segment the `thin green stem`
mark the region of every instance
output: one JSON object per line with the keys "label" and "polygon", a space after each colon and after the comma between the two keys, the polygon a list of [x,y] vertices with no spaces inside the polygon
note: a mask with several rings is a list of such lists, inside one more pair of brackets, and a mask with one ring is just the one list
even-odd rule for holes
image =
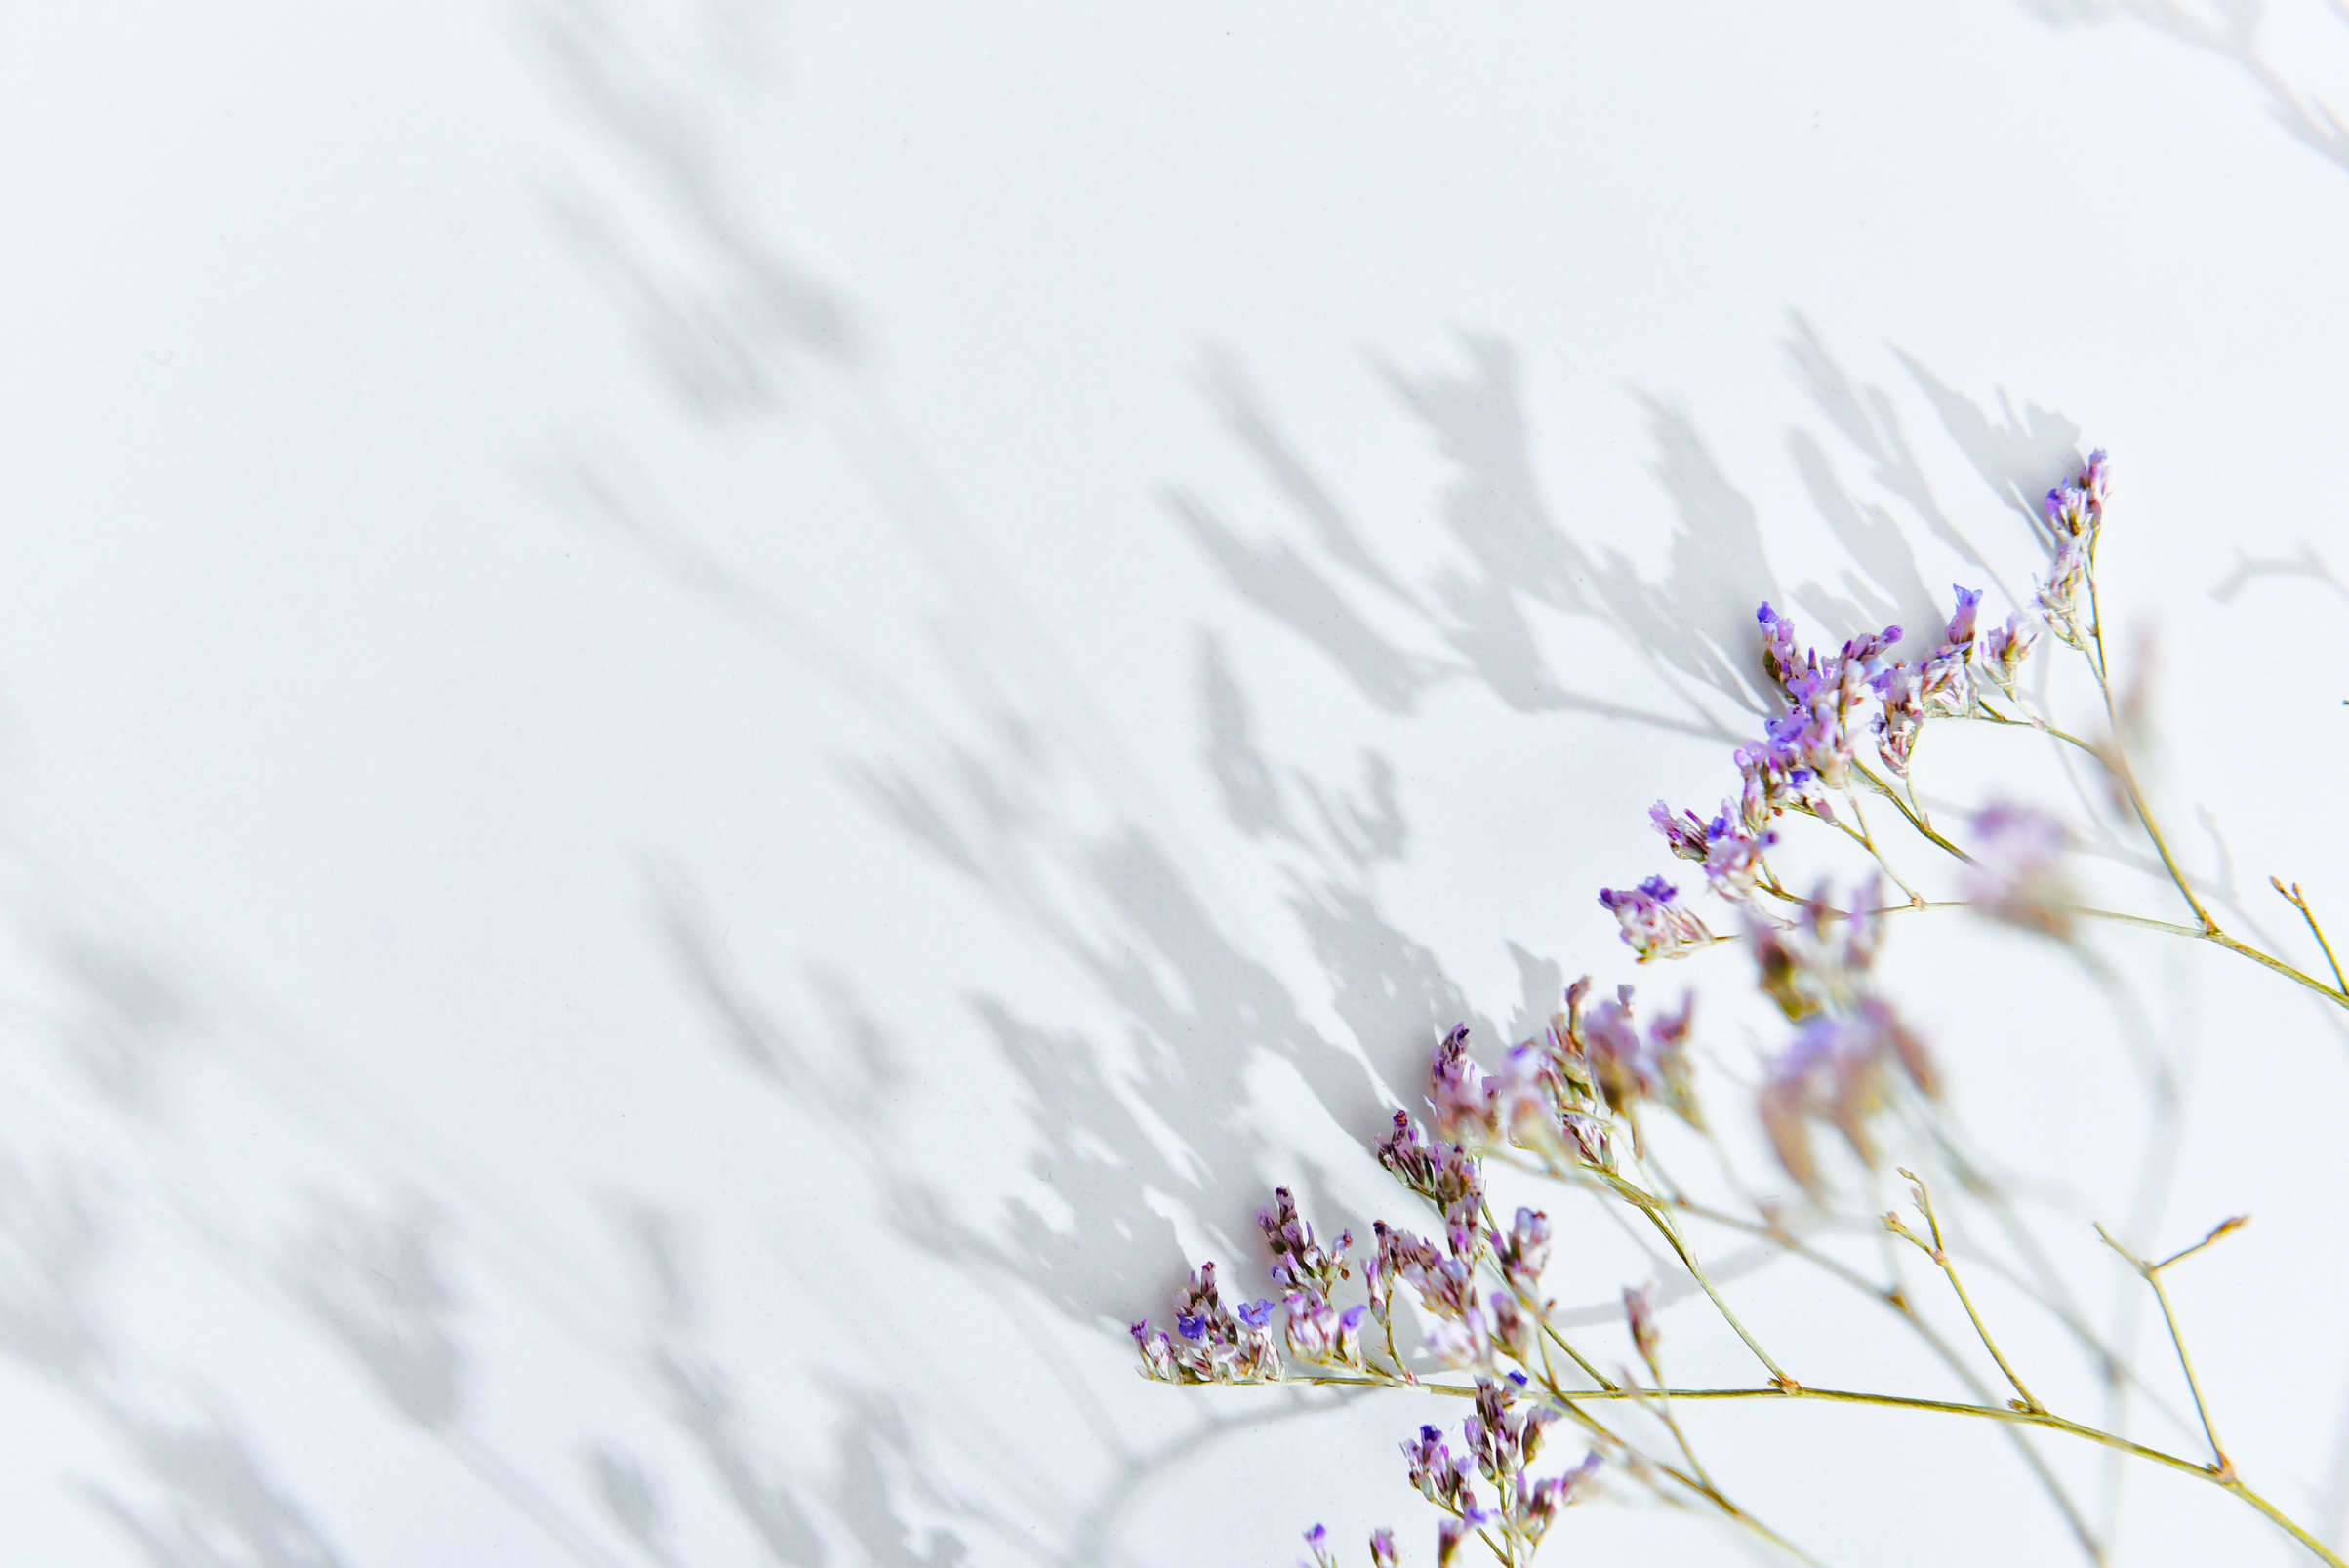
{"label": "thin green stem", "polygon": [[[1892,865],[1881,846],[1877,844],[1867,824],[1856,791],[1846,786],[1845,793],[1858,824],[1863,843],[1877,863],[1909,899],[1912,906],[1923,904],[1924,900],[1899,873]],[[1887,788],[1887,798],[1891,798],[1896,807],[1902,804]],[[1917,820],[1914,813],[1910,813],[1912,822]]]}
{"label": "thin green stem", "polygon": [[1908,1229],[1895,1213],[1884,1216],[1886,1228],[1914,1243],[1940,1267],[1989,1353],[2020,1397],[2024,1410],[2044,1411],[2045,1407],[2036,1398],[2007,1359],[1975,1307],[1947,1250],[1944,1237],[1925,1184],[1905,1167],[1898,1173],[1912,1182],[1919,1207],[1927,1223],[1931,1237],[1930,1245]]}
{"label": "thin green stem", "polygon": [[2279,878],[2271,876],[2271,885],[2300,911],[2324,953],[2334,974],[2337,987],[2345,995],[2349,995],[2349,977],[2344,977],[2341,964],[2296,882],[2288,888]]}
{"label": "thin green stem", "polygon": [[[2126,1453],[2223,1487],[2271,1519],[2331,1568],[2349,1568],[2341,1557],[2267,1500],[2237,1478],[2222,1475],[2209,1466],[2063,1418],[2044,1409],[2034,1410],[1824,1387],[1802,1387],[1800,1398],[1957,1416],[2045,1428]],[[1727,1388],[1673,1388],[1665,1391],[1680,1402],[1787,1397],[1790,1389],[1777,1387]],[[1641,1397],[1651,1390],[1581,1393],[1559,1397],[1559,1403]],[[1316,1376],[1299,1382],[1388,1386],[1379,1380]],[[1423,1383],[1431,1390],[1474,1398],[1476,1389]]]}
{"label": "thin green stem", "polygon": [[1649,1219],[1724,1319],[1774,1379],[1791,1393],[1800,1387],[1759,1343],[1715,1286],[1695,1255],[1665,1213],[1662,1204],[1651,1195],[1617,1179],[1609,1179]]}
{"label": "thin green stem", "polygon": [[1928,840],[1965,864],[1976,864],[1969,854],[1929,825],[1916,811],[1912,810],[1886,783],[1863,764],[1854,762],[1853,769],[1879,792],[1893,803],[1914,829]]}
{"label": "thin green stem", "polygon": [[2160,1276],[2163,1270],[2213,1244],[2248,1222],[2248,1217],[2238,1216],[2221,1223],[2201,1240],[2157,1263],[2140,1258],[2117,1241],[2099,1223],[2095,1227],[2099,1236],[2148,1283],[2155,1294],[2213,1457],[2210,1469],[2223,1478],[2234,1478],[2234,1468],[2217,1436],[2168,1296]]}

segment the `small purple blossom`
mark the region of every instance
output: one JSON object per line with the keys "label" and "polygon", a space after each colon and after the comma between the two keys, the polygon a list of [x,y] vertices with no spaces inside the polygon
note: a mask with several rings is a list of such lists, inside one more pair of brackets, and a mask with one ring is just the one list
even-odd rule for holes
{"label": "small purple blossom", "polygon": [[2049,526],[2059,540],[2082,540],[2091,550],[2102,522],[2110,486],[2108,455],[2100,448],[2090,453],[2086,465],[2070,484],[2055,487],[2046,494],[2045,505]]}
{"label": "small purple blossom", "polygon": [[1474,1504],[1474,1492],[1468,1473],[1448,1448],[1441,1429],[1432,1425],[1422,1425],[1418,1440],[1400,1445],[1409,1465],[1409,1479],[1428,1501],[1456,1509],[1465,1509]]}
{"label": "small purple blossom", "polygon": [[1650,809],[1650,818],[1677,858],[1701,863],[1713,891],[1731,902],[1746,902],[1766,870],[1763,855],[1779,841],[1776,832],[1762,824],[1769,815],[1759,785],[1747,791],[1760,810],[1761,822],[1740,804],[1724,801],[1721,812],[1708,823],[1690,809],[1676,818],[1661,800]]}
{"label": "small purple blossom", "polygon": [[1552,1244],[1551,1225],[1546,1214],[1521,1205],[1516,1212],[1512,1228],[1497,1239],[1496,1259],[1511,1289],[1529,1304],[1540,1305],[1539,1279],[1548,1260]]}
{"label": "small purple blossom", "polygon": [[1371,1531],[1369,1539],[1369,1548],[1372,1568],[1398,1568],[1399,1560],[1392,1530],[1384,1527]]}
{"label": "small purple blossom", "polygon": [[1802,666],[1792,621],[1776,612],[1765,600],[1757,611],[1757,619],[1765,633],[1762,654],[1763,668],[1770,678],[1783,688]]}
{"label": "small purple blossom", "polygon": [[1328,1533],[1324,1525],[1317,1523],[1305,1533],[1304,1538],[1313,1555],[1313,1568],[1337,1568],[1337,1560],[1328,1548]]}
{"label": "small purple blossom", "polygon": [[[1977,646],[1976,626],[1982,590],[1953,585],[1957,606],[1940,645],[1918,672],[1915,701],[1921,712],[1959,716],[1972,712],[1976,704],[1972,663]],[[1887,713],[1892,702],[1887,694]]]}
{"label": "small purple blossom", "polygon": [[1431,1145],[1425,1142],[1406,1112],[1397,1112],[1394,1132],[1376,1147],[1379,1162],[1442,1212],[1456,1251],[1474,1252],[1480,1228],[1484,1186],[1481,1164],[1462,1144]]}
{"label": "small purple blossom", "polygon": [[1434,1059],[1429,1099],[1434,1124],[1442,1138],[1458,1143],[1480,1145],[1498,1137],[1500,1125],[1497,1086],[1467,1054],[1468,1026],[1464,1024],[1457,1025],[1438,1046]]}
{"label": "small purple blossom", "polygon": [[1351,1276],[1344,1255],[1353,1246],[1351,1232],[1342,1232],[1334,1249],[1326,1250],[1316,1241],[1312,1226],[1301,1218],[1290,1190],[1286,1186],[1275,1188],[1275,1209],[1258,1214],[1259,1226],[1276,1260],[1269,1272],[1275,1284],[1288,1291],[1300,1291],[1325,1299],[1335,1282]]}
{"label": "small purple blossom", "polygon": [[1619,919],[1624,941],[1635,948],[1640,961],[1681,956],[1690,947],[1712,942],[1712,934],[1700,918],[1681,905],[1679,891],[1660,876],[1651,876],[1632,890],[1601,889],[1599,902]]}
{"label": "small purple blossom", "polygon": [[1983,635],[1981,661],[1983,671],[2011,698],[2020,668],[2037,641],[2039,627],[2036,622],[2017,613],[2009,617],[2004,628],[1994,628]]}
{"label": "small purple blossom", "polygon": [[1659,800],[1650,808],[1649,816],[1657,830],[1666,837],[1672,853],[1678,858],[1701,863],[1707,857],[1709,840],[1706,824],[1693,811],[1686,811],[1677,818],[1665,801]]}
{"label": "small purple blossom", "polygon": [[1326,1298],[1300,1292],[1287,1297],[1286,1342],[1291,1352],[1298,1360],[1317,1364],[1336,1364],[1359,1370],[1365,1366],[1360,1346],[1360,1326],[1369,1309],[1360,1304],[1340,1313]]}
{"label": "small purple blossom", "polygon": [[1142,1358],[1144,1375],[1161,1381],[1189,1383],[1244,1383],[1277,1381],[1281,1375],[1278,1351],[1269,1328],[1270,1302],[1243,1305],[1236,1315],[1221,1302],[1213,1262],[1204,1263],[1175,1299],[1175,1320],[1180,1339],[1152,1331],[1147,1319],[1130,1325]]}

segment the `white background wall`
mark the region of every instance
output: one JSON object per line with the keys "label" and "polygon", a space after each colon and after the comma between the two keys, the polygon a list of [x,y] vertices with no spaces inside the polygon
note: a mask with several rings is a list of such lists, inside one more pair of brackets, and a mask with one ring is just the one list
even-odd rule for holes
{"label": "white background wall", "polygon": [[[1647,802],[1710,804],[1754,718],[1728,670],[1765,595],[1837,638],[1887,617],[1929,626],[1954,578],[2011,601],[2042,563],[2018,505],[2094,443],[2120,465],[2107,600],[2139,647],[2180,849],[2297,958],[2316,961],[2263,879],[2298,878],[2346,930],[2348,344],[2349,11],[2309,5],[1282,6],[401,5],[11,6],[0,26],[0,1515],[11,1563],[1284,1564],[1306,1523],[1396,1522],[1420,1562],[1433,1531],[1393,1449],[1426,1410],[1142,1385],[1122,1329],[1206,1256],[1254,1274],[1253,1207],[1287,1181],[1328,1227],[1401,1209],[1362,1148],[1452,1022],[1514,1039],[1573,975],[1736,988],[1729,958],[1637,974],[1593,895],[1664,866]],[[2239,1464],[2333,1541],[2349,1526],[2349,1351],[2339,1343],[2349,1032],[2247,965],[2158,939],[2098,941],[2141,1004],[2134,1024],[2059,953],[1940,915],[1897,933],[1888,961],[1977,1133],[2104,1321],[2131,1289],[2085,1230],[2093,1214],[2175,1245],[2241,1209],[2259,1221],[2176,1287]],[[2005,1443],[1922,1418],[1774,1407],[1709,1416],[1716,1469],[1827,1561],[2080,1561]],[[1745,1259],[1741,1302],[1842,1381],[1932,1385],[1878,1322],[1769,1259]],[[2133,1471],[2118,1561],[2294,1561],[2278,1537],[2215,1490]],[[1617,1490],[1552,1555],[1741,1561],[1742,1544]],[[1942,798],[2000,790],[2091,815],[2032,747],[1951,739]],[[1602,1307],[1648,1266],[1602,1240],[1555,1267],[1560,1295]],[[2184,1132],[2151,1125],[2130,1046],[2192,1065]],[[1774,1038],[1724,1002],[1708,1047],[1727,1087]],[[2160,1211],[2137,1209],[2147,1139],[2177,1164]],[[2158,884],[2117,876],[2112,899],[2172,914]],[[1666,1326],[1704,1372],[1704,1325],[1676,1307]]]}

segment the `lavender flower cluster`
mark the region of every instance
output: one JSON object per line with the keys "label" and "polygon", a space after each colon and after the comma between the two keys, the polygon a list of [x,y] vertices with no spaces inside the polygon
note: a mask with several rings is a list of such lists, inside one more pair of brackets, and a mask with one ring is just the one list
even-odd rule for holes
{"label": "lavender flower cluster", "polygon": [[[1708,1398],[1802,1395],[1708,1278],[1675,1216],[1696,1215],[1801,1247],[1773,1205],[1751,1199],[1762,1225],[1692,1205],[1650,1160],[1651,1108],[1712,1140],[1690,1055],[1693,999],[1642,1023],[1629,985],[1595,1000],[1588,977],[1575,983],[1540,1036],[1514,1045],[1489,1073],[1471,1056],[1467,1025],[1454,1028],[1433,1052],[1423,1117],[1398,1109],[1375,1156],[1435,1217],[1425,1234],[1378,1220],[1358,1265],[1363,1300],[1339,1302],[1356,1269],[1351,1231],[1324,1246],[1284,1186],[1259,1218],[1278,1297],[1224,1307],[1210,1262],[1176,1296],[1173,1335],[1132,1324],[1145,1375],[1166,1383],[1422,1385],[1417,1363],[1466,1375],[1437,1387],[1475,1401],[1458,1442],[1433,1424],[1401,1445],[1410,1484],[1440,1511],[1436,1561],[1449,1565],[1473,1533],[1509,1568],[1526,1564],[1561,1510],[1591,1494],[1603,1467],[1674,1504],[1701,1503],[1778,1547],[1793,1548],[1718,1490],[1675,1417],[1653,1285],[1622,1291],[1627,1331],[1653,1386],[1605,1377],[1557,1328],[1542,1279],[1554,1247],[1549,1214],[1520,1206],[1503,1230],[1487,1194],[1486,1162],[1495,1159],[1627,1206],[1652,1226],[1768,1375],[1759,1387],[1706,1390]],[[1787,704],[1757,742],[1734,751],[1740,789],[1710,819],[1657,802],[1649,816],[1677,858],[1695,863],[1743,929],[1719,938],[1662,875],[1599,895],[1641,963],[1741,939],[1792,1035],[1764,1063],[1754,1106],[1776,1162],[1814,1203],[1828,1198],[1814,1133],[1832,1128],[1863,1165],[1875,1166],[1880,1114],[1902,1100],[1928,1122],[1942,1087],[1930,1054],[1875,984],[1886,914],[1873,875],[1837,907],[1824,883],[1806,897],[1791,893],[1767,862],[1788,813],[1809,816],[1854,839],[1897,882],[1858,805],[1861,786],[1889,801],[1918,832],[1964,864],[1968,903],[1989,916],[2067,939],[2075,915],[2116,916],[2072,905],[2058,873],[2063,832],[2045,813],[2000,803],[1975,814],[1970,851],[1943,837],[1919,809],[1910,774],[1925,721],[1950,717],[2036,727],[2103,762],[2126,792],[2201,926],[2117,918],[2227,945],[2349,1008],[2349,979],[2335,960],[2331,986],[2223,933],[2171,861],[2125,760],[2034,718],[2016,684],[2043,623],[2086,659],[2111,703],[2094,600],[2094,557],[2111,478],[2102,451],[2045,502],[2053,559],[2031,615],[1980,629],[1981,590],[1957,587],[1955,608],[1930,655],[1910,663],[1893,658],[1903,628],[1889,625],[1826,652],[1801,648],[1793,621],[1762,603],[1761,664]],[[2193,1464],[2056,1416],[2035,1398],[1964,1294],[1922,1180],[1913,1179],[1930,1243],[1888,1215],[1886,1228],[1915,1242],[1943,1270],[2016,1400],[1944,1409],[2039,1423],[2195,1470]],[[2329,1562],[2339,1563],[2314,1537],[2244,1487],[2204,1416],[2213,1459],[2198,1471],[2237,1491]],[[1647,1451],[1595,1411],[1629,1400],[1668,1428],[1678,1456]],[[1583,1428],[1591,1447],[1571,1467],[1537,1474],[1549,1428],[1563,1418]],[[2230,1220],[2203,1242],[2159,1263],[2126,1255],[2147,1280],[2238,1226]],[[1915,1397],[1817,1389],[1839,1400],[1924,1408]],[[1372,1568],[1400,1562],[1392,1531],[1369,1536]],[[1419,1357],[1398,1346],[1402,1301],[1422,1327]],[[1314,1568],[1337,1568],[1325,1528],[1307,1532]],[[2332,958],[2305,897],[2277,883]],[[1561,1384],[1552,1348],[1589,1379],[1589,1387]],[[1857,1284],[1909,1313],[1901,1291]],[[1774,916],[1763,896],[1794,907]]]}
{"label": "lavender flower cluster", "polygon": [[[1890,657],[1905,632],[1896,624],[1852,639],[1832,653],[1801,649],[1794,621],[1764,601],[1756,614],[1763,634],[1762,666],[1787,702],[1786,711],[1766,720],[1763,739],[1733,752],[1741,789],[1710,819],[1658,800],[1649,817],[1677,858],[1697,864],[1712,891],[1734,905],[1750,905],[1759,890],[1785,896],[1765,859],[1780,840],[1773,822],[1790,811],[1838,822],[1833,796],[1852,790],[1855,773],[1871,785],[1891,791],[1859,757],[1866,737],[1890,776],[1906,781],[1919,736],[1928,717],[1999,716],[1985,703],[1993,693],[2014,702],[2017,678],[2037,640],[2042,619],[2018,612],[1986,632],[1977,627],[1982,590],[1956,586],[1956,608],[1930,656],[1911,663]],[[2074,647],[2086,647],[2093,618],[2084,629],[2082,597],[2109,492],[2109,460],[2099,449],[2072,484],[2049,491],[2045,508],[2057,554],[2037,600],[2048,627]],[[1652,875],[1631,890],[1601,889],[1599,897],[1641,960],[1676,957],[1717,939],[1702,917],[1682,904],[1678,887]]]}

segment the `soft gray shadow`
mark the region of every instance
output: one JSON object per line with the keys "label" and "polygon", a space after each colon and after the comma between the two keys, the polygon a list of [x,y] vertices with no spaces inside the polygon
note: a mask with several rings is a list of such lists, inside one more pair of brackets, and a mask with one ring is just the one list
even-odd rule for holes
{"label": "soft gray shadow", "polygon": [[[2134,23],[2218,62],[2259,93],[2271,117],[2293,139],[2344,172],[2349,172],[2349,128],[2328,103],[2295,88],[2268,60],[2258,38],[2268,11],[2262,0],[2220,0],[2209,6],[2184,6],[2172,0],[2016,0],[2023,12],[2053,27],[2114,22]],[[2327,9],[2345,28],[2349,28],[2349,7],[2336,0],[2327,0]]]}
{"label": "soft gray shadow", "polygon": [[399,1414],[428,1430],[444,1430],[456,1421],[462,1401],[466,1360],[451,1331],[456,1299],[445,1278],[439,1238],[447,1220],[428,1206],[413,1202],[397,1214],[379,1217],[337,1204],[324,1206],[307,1236],[293,1249],[286,1262],[290,1291],[356,1360]]}
{"label": "soft gray shadow", "polygon": [[[727,153],[740,155],[710,99],[756,88],[766,67],[759,19],[742,7],[709,2],[653,11],[624,0],[543,0],[533,19],[543,60],[554,88],[614,156],[624,179],[656,203],[666,231],[652,244],[616,206],[577,189],[547,196],[556,228],[571,241],[584,271],[603,285],[675,395],[690,410],[710,418],[769,410],[781,400],[795,361],[809,355],[838,360],[854,355],[854,336],[841,299],[791,261],[762,231],[758,208],[729,188]],[[700,53],[678,66],[679,49]]]}
{"label": "soft gray shadow", "polygon": [[[1727,651],[1747,642],[1755,601],[1736,602],[1754,583],[1772,592],[1751,506],[1725,483],[1683,418],[1651,402],[1659,447],[1658,470],[1680,512],[1667,578],[1651,584],[1617,550],[1590,550],[1559,525],[1539,489],[1514,348],[1490,335],[1462,336],[1462,370],[1413,373],[1374,360],[1375,370],[1454,470],[1439,496],[1438,512],[1457,552],[1421,584],[1382,555],[1284,431],[1242,368],[1226,355],[1210,359],[1205,390],[1229,430],[1295,518],[1298,537],[1249,543],[1234,531],[1207,501],[1177,489],[1167,503],[1238,596],[1328,656],[1366,699],[1388,712],[1409,713],[1424,691],[1446,681],[1472,680],[1519,712],[1576,711],[1726,740],[1731,733],[1684,688],[1690,684],[1759,712],[1760,678]],[[1553,620],[1599,623],[1651,668],[1678,703],[1662,711],[1577,688],[1554,669],[1542,630]],[[1451,658],[1411,651],[1412,643],[1441,643]]]}
{"label": "soft gray shadow", "polygon": [[93,1503],[146,1552],[157,1568],[341,1568],[343,1561],[303,1508],[274,1485],[241,1439],[221,1427],[126,1426],[126,1433],[148,1472],[173,1498],[169,1508],[143,1508],[102,1487],[89,1490]]}
{"label": "soft gray shadow", "polygon": [[2345,599],[2349,599],[2349,586],[2336,578],[2312,545],[2302,541],[2295,556],[2281,558],[2253,558],[2239,550],[2237,564],[2210,591],[2210,598],[2221,603],[2230,603],[2252,583],[2270,578],[2300,578],[2321,583]]}

